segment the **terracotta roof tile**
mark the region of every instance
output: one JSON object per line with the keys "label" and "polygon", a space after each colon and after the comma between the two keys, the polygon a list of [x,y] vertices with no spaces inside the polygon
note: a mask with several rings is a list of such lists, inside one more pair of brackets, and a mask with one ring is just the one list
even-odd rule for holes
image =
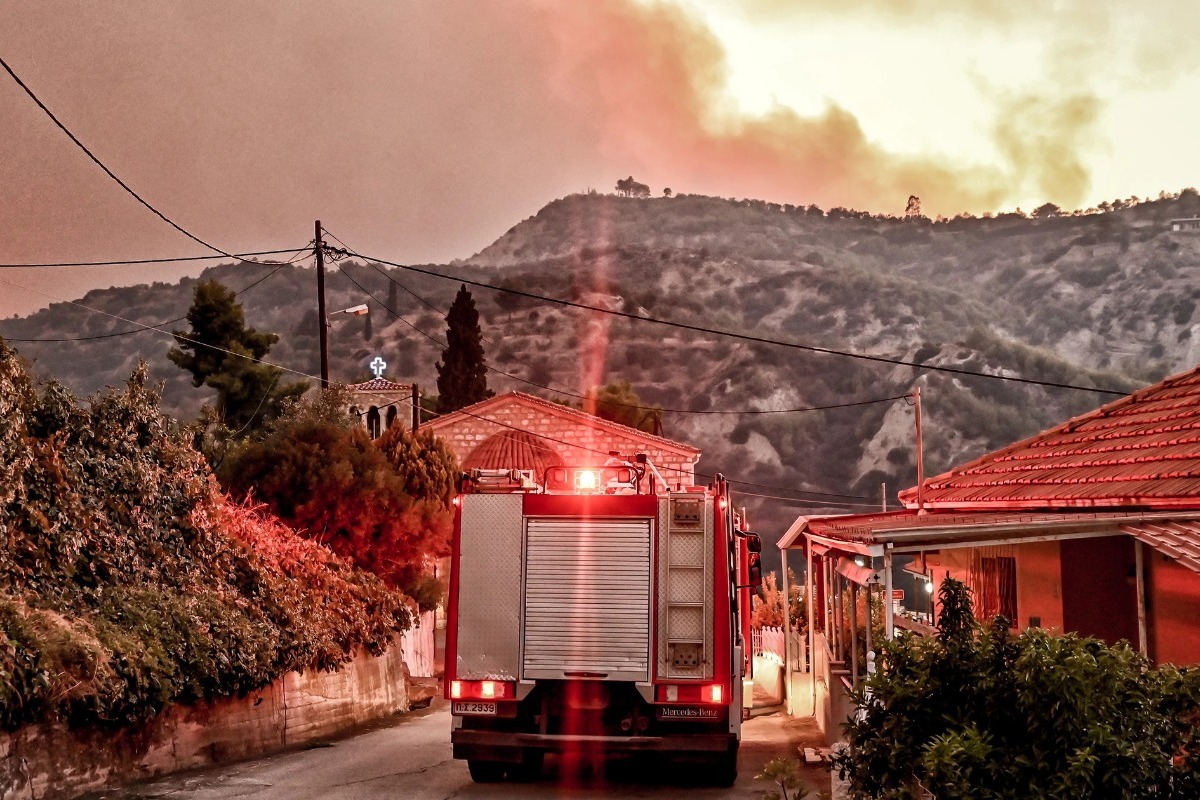
{"label": "terracotta roof tile", "polygon": [[[1026,440],[1017,443],[925,481],[925,507],[964,510],[1079,507],[1200,508],[1200,367],[1136,392]],[[909,507],[916,506],[916,487],[901,492],[901,500]]]}
{"label": "terracotta roof tile", "polygon": [[487,438],[471,451],[462,462],[462,469],[466,471],[474,468],[485,469],[532,469],[540,479],[548,467],[563,465],[562,456],[552,447],[540,441],[538,437],[521,431],[504,430]]}
{"label": "terracotta roof tile", "polygon": [[375,378],[361,383],[348,385],[348,390],[363,392],[394,391],[399,391],[410,392],[413,387],[409,384],[399,384],[383,378]]}

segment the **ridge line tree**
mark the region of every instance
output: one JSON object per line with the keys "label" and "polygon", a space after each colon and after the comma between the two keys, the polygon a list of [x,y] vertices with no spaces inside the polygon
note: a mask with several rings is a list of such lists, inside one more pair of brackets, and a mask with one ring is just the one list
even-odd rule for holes
{"label": "ridge line tree", "polygon": [[436,363],[440,414],[452,412],[493,396],[494,392],[488,390],[485,358],[478,312],[471,293],[462,284],[446,316],[447,328],[446,332],[447,346],[442,352],[442,360]]}
{"label": "ridge line tree", "polygon": [[174,364],[191,373],[193,387],[207,386],[217,391],[215,410],[217,421],[231,431],[240,432],[260,429],[265,422],[278,416],[284,403],[301,395],[308,389],[308,382],[282,382],[283,369],[260,362],[279,339],[278,335],[246,327],[244,312],[234,292],[216,280],[204,280],[195,285],[193,303],[186,315],[192,330],[172,332],[178,345],[166,354]]}

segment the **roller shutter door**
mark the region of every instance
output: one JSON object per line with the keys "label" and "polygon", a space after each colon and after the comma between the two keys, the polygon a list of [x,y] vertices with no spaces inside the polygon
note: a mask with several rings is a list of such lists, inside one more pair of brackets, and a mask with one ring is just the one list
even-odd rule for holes
{"label": "roller shutter door", "polygon": [[565,678],[589,676],[611,680],[649,680],[651,520],[531,520],[527,522],[523,655],[522,661],[524,678]]}

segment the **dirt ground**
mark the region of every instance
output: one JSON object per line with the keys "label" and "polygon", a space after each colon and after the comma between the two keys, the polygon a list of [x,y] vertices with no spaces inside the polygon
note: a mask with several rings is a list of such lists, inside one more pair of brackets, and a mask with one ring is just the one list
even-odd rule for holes
{"label": "dirt ground", "polygon": [[[805,764],[803,756],[803,747],[825,748],[825,740],[814,718],[808,717],[791,718],[781,708],[771,709],[755,709],[751,720],[743,726],[742,752],[749,758],[744,759],[743,768],[761,769],[761,763],[781,757],[794,759],[799,762],[803,787],[808,791],[807,800],[823,800],[830,797],[830,772],[827,764]],[[762,781],[762,787],[765,793],[775,788],[770,782]]]}

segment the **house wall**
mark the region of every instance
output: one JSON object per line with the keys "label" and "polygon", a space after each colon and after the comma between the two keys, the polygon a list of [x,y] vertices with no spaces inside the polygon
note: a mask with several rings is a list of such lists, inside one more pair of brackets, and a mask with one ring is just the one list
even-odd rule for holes
{"label": "house wall", "polygon": [[1200,663],[1200,581],[1200,576],[1148,548],[1143,548],[1147,583],[1147,618],[1150,656],[1157,663],[1169,663],[1184,665]]}
{"label": "house wall", "polygon": [[1063,629],[1100,638],[1110,643],[1125,639],[1136,647],[1138,640],[1134,539],[1125,535],[1099,538],[1067,540],[1060,543],[1062,559]]}
{"label": "house wall", "polygon": [[543,442],[558,452],[566,464],[591,464],[602,463],[608,452],[614,450],[627,454],[643,451],[671,485],[691,486],[694,482],[694,460],[630,437],[617,436],[605,429],[589,427],[573,420],[550,415],[536,408],[517,403],[488,411],[490,418],[497,421],[469,418],[431,427],[455,452],[461,461],[486,439],[511,427],[548,438]]}
{"label": "house wall", "polygon": [[1018,611],[1017,628],[1038,627],[1050,630],[1064,630],[1060,547],[1058,542],[1041,542],[1016,546]]}
{"label": "house wall", "polygon": [[[1060,547],[1058,542],[1039,542],[1013,546],[1011,550],[1016,559],[1017,583],[1017,617],[1013,626],[1019,630],[1033,626],[1049,629],[1064,630]],[[942,551],[931,571],[937,587],[947,575],[970,585],[970,567],[973,550],[969,548]],[[935,592],[934,619],[940,611]]]}

